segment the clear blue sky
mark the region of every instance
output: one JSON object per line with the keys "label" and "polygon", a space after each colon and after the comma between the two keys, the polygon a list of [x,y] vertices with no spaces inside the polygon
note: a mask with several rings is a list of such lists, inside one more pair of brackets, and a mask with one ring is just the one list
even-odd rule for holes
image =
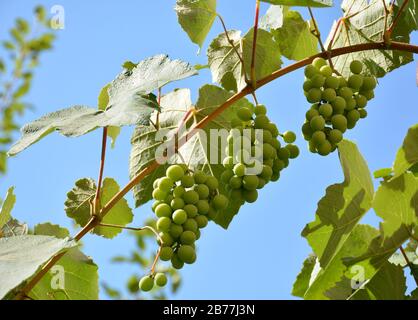
{"label": "clear blue sky", "polygon": [[[303,71],[299,71],[282,78],[259,91],[259,100],[268,106],[270,116],[282,130],[293,130],[298,133],[298,144],[302,150],[301,156],[284,171],[278,183],[270,184],[261,192],[259,200],[254,204],[244,206],[227,231],[213,224],[205,229],[198,243],[198,260],[194,265],[185,267],[182,271],[184,283],[175,298],[188,299],[290,299],[291,287],[304,259],[311,250],[300,233],[305,224],[313,219],[317,201],[322,197],[328,185],[343,180],[336,152],[325,158],[309,153],[299,130],[308,106],[302,93]],[[177,23],[173,8],[175,0],[133,1],[76,1],[62,0],[57,3],[65,6],[66,30],[59,31],[54,50],[44,55],[35,76],[32,89],[27,98],[37,108],[21,119],[22,123],[35,119],[45,113],[76,104],[95,106],[99,89],[118,74],[121,64],[126,60],[137,61],[160,52],[194,63],[205,64],[206,44],[201,55],[196,55],[197,47],[191,43]],[[0,194],[4,194],[9,186],[16,185],[17,203],[14,212],[15,217],[32,225],[48,221],[72,227],[62,208],[67,193],[79,177],[97,177],[100,148],[100,130],[77,139],[70,139],[54,134],[10,160],[8,174],[0,179]],[[369,116],[345,136],[356,142],[372,169],[390,166],[408,128],[418,122],[418,96],[415,81],[416,64],[413,63],[392,73],[382,80],[376,91],[376,98],[368,106]],[[110,264],[109,260],[113,255],[128,253],[133,247],[133,238],[122,235],[111,241],[90,235],[84,239],[84,251],[99,264],[101,279],[118,288],[123,288],[127,274],[136,270],[129,266]],[[115,149],[109,152],[106,167],[106,176],[115,177],[122,185],[128,181],[128,161],[132,128],[124,128]],[[252,25],[254,0],[219,0],[219,11],[224,17],[228,27],[246,31]],[[30,17],[33,7],[39,3],[51,8],[57,1],[0,1],[0,39],[6,38],[15,16]],[[324,35],[341,12],[336,8],[315,10]],[[195,100],[199,86],[212,81],[209,72],[205,69],[200,76],[175,84],[175,87],[190,87]],[[135,222],[138,226],[151,212],[148,205],[135,210]],[[217,22],[208,39],[222,32]],[[378,220],[372,217],[364,220],[375,224]],[[127,199],[133,205],[131,193]]]}

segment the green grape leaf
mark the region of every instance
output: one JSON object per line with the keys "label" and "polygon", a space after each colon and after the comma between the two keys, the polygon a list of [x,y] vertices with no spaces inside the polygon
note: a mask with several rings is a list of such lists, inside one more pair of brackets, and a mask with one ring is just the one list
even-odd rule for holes
{"label": "green grape leaf", "polygon": [[55,255],[76,246],[75,242],[68,239],[58,239],[54,237],[46,236],[25,235],[6,238],[0,238],[0,273],[2,276],[2,280],[0,283],[0,299],[4,297],[8,292],[16,287],[36,273],[39,268]]}
{"label": "green grape leaf", "polygon": [[[67,195],[67,199],[65,203],[65,209],[67,216],[75,220],[76,223],[82,227],[86,225],[90,219],[90,202],[94,197],[97,188],[93,179],[84,178],[76,181],[75,186]],[[112,224],[125,226],[133,221],[133,214],[131,209],[125,199],[121,199],[102,219],[102,223]],[[110,178],[105,178],[101,189],[100,202],[102,207],[120,190],[119,186],[115,180]],[[96,226],[92,232],[106,238],[112,238],[119,234],[123,229]]]}
{"label": "green grape leaf", "polygon": [[[5,198],[0,209],[0,230],[2,229],[11,218],[11,212],[14,206],[16,201],[16,197],[14,194],[14,187],[10,187],[8,190]],[[2,234],[0,231],[0,238]]]}
{"label": "green grape leaf", "polygon": [[34,230],[34,234],[37,235],[53,236],[57,238],[62,239],[69,237],[70,237],[70,233],[69,233],[68,229],[61,227],[58,225],[53,224],[49,223],[42,223],[44,224],[39,224],[35,225]]}
{"label": "green grape leaf", "polygon": [[[107,85],[103,87],[99,95],[98,100],[98,109],[101,110],[105,110],[107,107],[109,103],[109,98],[108,89],[110,86],[110,84],[107,84]],[[107,130],[107,136],[112,139],[111,140],[111,147],[114,148],[115,146],[116,140],[119,135],[121,130],[120,127],[113,126],[109,126]],[[133,65],[129,65],[126,61],[123,66],[126,68],[131,67],[131,69],[135,67],[136,65],[131,62],[129,62]]]}
{"label": "green grape leaf", "polygon": [[287,58],[291,60],[299,60],[318,53],[318,39],[311,32],[311,24],[309,21],[305,21],[299,12],[290,10],[286,7],[278,6],[271,6],[263,21],[263,28],[270,29],[280,47],[281,53]]}
{"label": "green grape leaf", "polygon": [[383,178],[390,177],[392,174],[392,168],[383,168],[381,169],[375,170],[373,174],[374,178],[378,179],[379,178]]}
{"label": "green grape leaf", "polygon": [[[404,250],[409,261],[413,264],[418,265],[418,242],[414,240],[410,240],[404,249]],[[395,265],[399,265],[405,268],[408,264],[405,258],[401,252],[397,251],[389,258],[389,262],[390,262]]]}
{"label": "green grape leaf", "polygon": [[269,3],[275,5],[296,6],[300,6],[309,7],[307,6],[314,7],[329,7],[333,6],[333,1],[331,0],[260,0],[263,2]]}
{"label": "green grape leaf", "polygon": [[410,1],[406,0],[400,0],[396,2],[398,2],[398,6],[401,7],[405,1],[408,1],[404,10],[404,15],[402,18],[406,23],[406,24],[410,30],[418,30],[418,2],[415,0]]}
{"label": "green grape leaf", "polygon": [[4,174],[6,172],[7,168],[7,153],[4,151],[0,151],[0,173]]}
{"label": "green grape leaf", "polygon": [[298,275],[292,289],[292,295],[303,298],[305,293],[309,287],[310,283],[311,276],[313,272],[316,262],[316,256],[312,254],[311,255],[307,257],[303,263],[303,265],[302,269]]}
{"label": "green grape leaf", "polygon": [[192,42],[196,44],[201,48],[217,16],[216,9],[216,0],[177,0],[176,3],[175,10],[177,14],[179,24],[188,35]]}
{"label": "green grape leaf", "polygon": [[315,220],[307,225],[301,234],[306,237],[314,252],[318,257],[321,267],[325,268],[341,248],[349,236],[355,226],[365,213],[371,208],[374,191],[370,173],[367,164],[354,143],[344,140],[338,146],[340,160],[344,173],[344,182],[327,187],[326,194],[319,202]]}
{"label": "green grape leaf", "polygon": [[402,146],[399,150],[396,156],[395,161],[393,165],[394,177],[395,178],[401,175],[405,172],[415,164],[418,163],[418,124],[409,128],[408,132],[403,142]]}
{"label": "green grape leaf", "polygon": [[179,60],[171,60],[165,55],[158,55],[142,61],[131,71],[124,71],[112,82],[107,90],[109,97],[108,105],[105,110],[97,110],[83,106],[77,106],[51,113],[23,127],[21,139],[9,150],[9,155],[15,155],[52,132],[57,131],[68,137],[75,137],[83,135],[99,127],[132,125],[139,124],[148,125],[150,117],[153,111],[159,108],[156,98],[151,92],[173,81],[180,80],[198,73],[191,65]]}
{"label": "green grape leaf", "polygon": [[0,230],[0,238],[2,237],[4,238],[16,236],[20,236],[28,234],[28,228],[27,224],[19,222],[18,220],[11,218]]}
{"label": "green grape leaf", "polygon": [[[331,48],[336,48],[365,43],[382,41],[385,24],[385,12],[384,5],[382,0],[361,1],[353,0],[344,0],[341,5],[345,18],[344,23],[336,23],[335,21],[324,47],[328,47],[334,37]],[[379,77],[383,77],[387,73],[413,60],[412,53],[386,50],[374,50],[370,51],[364,51],[342,55],[332,59],[335,67],[342,75],[347,76],[350,74],[349,65],[354,60],[360,60],[365,64],[366,68],[365,72]],[[394,30],[392,39],[402,42],[409,42],[411,29],[406,24],[405,19],[400,19],[397,26]],[[399,8],[396,5],[393,12],[388,15],[388,25],[390,25]],[[389,1],[385,0],[385,1],[389,7]]]}

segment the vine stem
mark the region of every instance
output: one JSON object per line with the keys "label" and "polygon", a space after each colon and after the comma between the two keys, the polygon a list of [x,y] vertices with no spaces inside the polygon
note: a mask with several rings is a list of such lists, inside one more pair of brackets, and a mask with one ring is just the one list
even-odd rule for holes
{"label": "vine stem", "polygon": [[257,83],[255,67],[256,59],[256,46],[257,42],[258,26],[259,19],[260,5],[260,0],[256,0],[255,13],[254,26],[253,39],[252,50],[251,71],[251,82],[253,90],[257,90]]}
{"label": "vine stem", "polygon": [[413,277],[417,286],[418,286],[418,277],[412,272],[412,268],[413,268],[412,264],[409,259],[405,251],[401,245],[399,248],[407,264],[411,271]]}
{"label": "vine stem", "polygon": [[[288,66],[278,70],[267,76],[257,81],[257,89],[289,73],[305,66],[309,64],[317,57],[327,58],[327,54],[333,57],[355,52],[371,50],[396,50],[410,52],[418,54],[418,45],[396,42],[391,42],[389,45],[384,42],[359,44],[330,50],[326,53],[322,53],[306,58]],[[253,87],[247,86],[231,97],[211,113],[205,117],[192,128],[190,132],[180,139],[179,144],[181,146],[200,129],[205,127],[211,121],[218,116],[225,110],[236,102],[253,92]],[[111,209],[119,201],[135,186],[139,183],[148,175],[161,165],[154,160],[134,177],[116,194],[109,201],[100,211],[100,216],[104,217]],[[53,257],[26,285],[14,299],[23,299],[30,291],[65,253],[65,251]],[[77,242],[98,225],[99,221],[97,216],[92,216],[90,220],[79,232],[74,238]]]}
{"label": "vine stem", "polygon": [[107,134],[108,131],[106,126],[103,129],[102,139],[101,156],[99,173],[98,178],[97,187],[95,195],[93,202],[93,215],[97,215],[99,213],[100,209],[100,194],[102,185],[104,169],[105,162],[106,156]]}

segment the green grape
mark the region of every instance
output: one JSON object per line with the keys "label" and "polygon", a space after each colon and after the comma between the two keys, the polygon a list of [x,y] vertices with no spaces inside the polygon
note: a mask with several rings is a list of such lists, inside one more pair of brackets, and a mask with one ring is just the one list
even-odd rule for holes
{"label": "green grape", "polygon": [[359,109],[358,111],[360,115],[360,119],[361,117],[362,119],[367,117],[367,110],[363,109]]}
{"label": "green grape", "polygon": [[155,211],[158,206],[159,205],[165,202],[157,200],[153,202],[152,209],[154,213]]}
{"label": "green grape", "polygon": [[[184,206],[183,210],[185,210],[187,214],[188,218],[192,218],[196,216],[198,214],[198,210],[197,206],[190,204],[188,204]],[[201,201],[200,199],[199,201]]]}
{"label": "green grape", "polygon": [[185,188],[184,187],[180,185],[181,186],[176,186],[173,191],[173,194],[174,198],[181,198],[185,192]]}
{"label": "green grape", "polygon": [[289,150],[285,148],[281,148],[278,152],[278,156],[280,159],[285,161],[286,160],[290,157],[290,152]]}
{"label": "green grape", "polygon": [[285,148],[289,150],[290,154],[290,159],[294,159],[298,157],[300,153],[300,151],[298,147],[296,145],[292,144],[288,144]]}
{"label": "green grape", "polygon": [[194,174],[194,179],[196,184],[204,184],[206,182],[207,176],[206,174],[201,171],[196,171]]}
{"label": "green grape", "polygon": [[287,131],[283,133],[283,138],[286,143],[292,143],[296,141],[296,134],[293,132],[291,131]]}
{"label": "green grape", "polygon": [[285,166],[283,161],[279,159],[275,159],[274,162],[273,166],[273,170],[274,172],[278,172],[282,170]]}
{"label": "green grape", "polygon": [[204,215],[198,215],[198,216],[194,218],[199,228],[201,229],[206,227],[208,223],[208,220],[206,216]]}
{"label": "green grape", "polygon": [[323,143],[326,139],[326,134],[322,131],[317,131],[313,133],[312,138],[311,140],[314,145],[317,146]]}
{"label": "green grape", "polygon": [[154,189],[152,193],[152,197],[156,200],[164,201],[166,199],[167,195],[167,193],[158,188],[156,189]]}
{"label": "green grape", "polygon": [[318,111],[314,109],[309,109],[306,113],[306,119],[307,121],[311,121],[315,116],[319,116],[319,111]]}
{"label": "green grape", "polygon": [[259,181],[258,182],[258,177],[255,175],[248,175],[243,178],[243,185],[244,189],[249,190],[254,190],[257,188]]}
{"label": "green grape", "polygon": [[139,287],[141,291],[147,292],[151,290],[154,286],[154,280],[149,276],[144,276],[144,277],[140,279],[139,283]]}
{"label": "green grape", "polygon": [[153,189],[159,188],[158,187],[158,186],[160,178],[155,180],[154,179],[153,185]]}
{"label": "green grape", "polygon": [[164,287],[167,283],[167,278],[165,274],[163,273],[157,273],[155,276],[154,281],[155,279],[155,284],[160,287]]}
{"label": "green grape", "polygon": [[320,70],[321,67],[326,65],[327,64],[326,60],[320,57],[318,57],[313,60],[312,65],[318,70]]}
{"label": "green grape", "polygon": [[198,231],[198,226],[194,218],[188,218],[184,224],[183,223],[183,228],[185,231],[189,231],[196,232],[197,229]]}
{"label": "green grape", "polygon": [[316,66],[311,65],[307,65],[304,71],[304,73],[307,78],[311,78],[318,73],[318,70],[314,67]]}
{"label": "green grape", "polygon": [[168,233],[164,232],[160,232],[159,236],[160,236],[162,243],[163,246],[166,247],[171,247],[174,242],[173,237]]}
{"label": "green grape", "polygon": [[373,99],[375,97],[374,92],[373,90],[369,90],[365,91],[361,91],[360,94],[366,97],[367,100],[369,101]]}
{"label": "green grape", "polygon": [[336,144],[340,142],[343,138],[342,132],[337,129],[334,129],[329,132],[328,137],[329,141],[333,144]]}
{"label": "green grape", "polygon": [[189,245],[193,244],[196,240],[196,236],[194,232],[190,231],[186,231],[181,234],[180,239],[181,244],[185,245]]}
{"label": "green grape", "polygon": [[[264,165],[271,167],[273,166],[274,160],[275,159],[269,159],[264,161],[263,160]],[[261,163],[257,163],[256,167],[259,168],[261,168],[262,170],[263,166]],[[278,150],[281,148],[276,149]]]}
{"label": "green grape", "polygon": [[170,228],[171,224],[171,219],[167,217],[162,217],[157,220],[157,224],[156,224],[158,231],[164,232],[168,232]]}
{"label": "green grape", "polygon": [[308,79],[308,80],[305,81],[303,85],[303,89],[305,93],[306,92],[310,90],[312,87],[313,89],[313,83],[312,81]]}
{"label": "green grape", "polygon": [[322,95],[322,91],[320,89],[316,88],[313,88],[309,90],[307,94],[307,98],[308,102],[312,103],[319,102],[321,99]]}
{"label": "green grape", "polygon": [[[311,89],[314,88],[320,88],[324,86],[326,78],[320,74],[316,74],[310,81],[311,81]],[[310,90],[305,90],[308,91]]]}
{"label": "green grape", "polygon": [[234,176],[230,179],[229,184],[232,189],[237,189],[241,188],[242,184],[242,177],[236,176],[236,175]]}
{"label": "green grape", "polygon": [[195,186],[194,190],[198,193],[199,197],[199,199],[207,199],[209,196],[210,191],[207,185],[205,184],[200,184],[196,186]]}
{"label": "green grape", "polygon": [[234,167],[233,172],[236,176],[241,177],[245,175],[246,167],[243,163],[237,163]]}
{"label": "green grape", "polygon": [[233,118],[231,121],[231,127],[234,128],[238,127],[242,125],[242,121],[241,120],[237,118]]}
{"label": "green grape", "polygon": [[181,246],[180,246],[177,252],[178,258],[185,263],[190,264],[194,262],[196,257],[195,249],[192,246],[188,245],[183,245]]}
{"label": "green grape", "polygon": [[168,194],[165,200],[164,199],[164,203],[168,204],[172,203],[171,202],[174,198],[175,197],[171,194]]}
{"label": "green grape", "polygon": [[245,122],[248,121],[250,121],[252,119],[252,115],[253,115],[252,111],[245,107],[243,107],[239,109],[238,108],[237,115],[239,118],[240,119]]}
{"label": "green grape", "polygon": [[360,94],[355,97],[355,98],[357,105],[359,108],[363,108],[366,107],[367,103],[367,101],[368,101],[366,97]]}
{"label": "green grape", "polygon": [[[259,182],[257,188],[258,189],[262,189],[267,183],[267,181],[262,178],[259,178]],[[269,181],[271,178],[270,176],[270,178]]]}
{"label": "green grape", "polygon": [[349,77],[348,82],[349,87],[357,91],[362,87],[363,81],[363,77],[360,75],[354,74]]}
{"label": "green grape", "polygon": [[254,125],[256,129],[268,129],[269,124],[270,122],[266,115],[257,115],[254,121]]}
{"label": "green grape", "polygon": [[201,233],[199,229],[195,232],[196,238],[197,241],[200,237],[201,235]]}
{"label": "green grape", "polygon": [[364,77],[363,82],[362,88],[361,89],[365,91],[374,90],[376,87],[376,81],[374,77],[368,76],[366,77]]}
{"label": "green grape", "polygon": [[335,100],[337,96],[336,92],[335,90],[331,88],[326,88],[322,93],[322,100],[327,100],[325,101],[331,102]]}
{"label": "green grape", "polygon": [[188,217],[186,211],[182,209],[175,210],[172,216],[173,222],[179,225],[181,225],[186,221]]}
{"label": "green grape", "polygon": [[352,97],[347,100],[346,101],[346,105],[345,110],[349,111],[355,109],[356,105],[357,104],[355,99]]}
{"label": "green grape", "polygon": [[221,178],[220,178],[223,183],[228,183],[231,178],[234,174],[233,170],[226,170],[221,174]]}
{"label": "green grape", "polygon": [[274,173],[271,179],[272,182],[275,182],[279,180],[280,176],[280,172],[276,172],[278,173]]}
{"label": "green grape", "polygon": [[183,232],[183,227],[179,225],[175,224],[171,224],[170,231],[170,235],[175,239],[177,239]]}
{"label": "green grape", "polygon": [[273,137],[270,131],[265,129],[263,129],[263,142],[267,143],[271,143],[271,142],[273,139]]}
{"label": "green grape", "polygon": [[175,181],[179,181],[184,175],[184,171],[181,165],[171,165],[166,171],[166,176],[172,180]]}
{"label": "green grape", "polygon": [[172,188],[174,183],[173,180],[167,177],[164,177],[160,179],[158,184],[158,188],[163,191],[168,193],[171,189]]}
{"label": "green grape", "polygon": [[309,122],[305,122],[302,126],[302,132],[305,138],[305,139],[309,139],[312,136],[313,132],[310,126],[310,123]]}
{"label": "green grape", "polygon": [[350,71],[355,74],[360,74],[363,68],[363,63],[357,60],[353,60],[350,64]]}
{"label": "green grape", "polygon": [[317,153],[316,146],[312,140],[310,140],[309,142],[308,140],[308,145],[309,151],[313,153]]}
{"label": "green grape", "polygon": [[219,210],[223,210],[227,208],[229,200],[223,195],[221,194],[217,194],[212,200],[212,205],[215,209]]}
{"label": "green grape", "polygon": [[343,87],[338,90],[338,95],[346,100],[347,100],[353,97],[353,90],[348,87]]}
{"label": "green grape", "polygon": [[181,178],[181,184],[184,188],[188,188],[192,187],[195,183],[194,179],[193,177],[189,175],[186,175]]}
{"label": "green grape", "polygon": [[333,113],[336,114],[341,114],[343,113],[346,106],[346,102],[343,98],[338,96],[331,104],[333,108]]}
{"label": "green grape", "polygon": [[347,120],[345,116],[341,115],[337,114],[339,115],[334,115],[331,120],[331,122],[333,126],[334,129],[338,129],[339,130],[343,133],[346,131],[347,127]]}
{"label": "green grape", "polygon": [[339,85],[340,89],[341,87],[345,87],[347,86],[347,82],[345,78],[342,76],[337,76],[337,77],[339,81]]}
{"label": "green grape", "polygon": [[338,89],[340,82],[338,78],[333,76],[330,76],[326,78],[325,83],[325,87],[335,89],[335,90]]}
{"label": "green grape", "polygon": [[207,200],[199,200],[196,205],[197,209],[198,209],[198,213],[201,214],[206,215],[209,211],[209,204]]}
{"label": "green grape", "polygon": [[268,124],[266,129],[270,131],[271,132],[273,137],[277,137],[279,135],[279,131],[276,124],[272,123],[270,123]]}
{"label": "green grape", "polygon": [[274,158],[277,153],[275,148],[273,148],[270,144],[266,143],[263,143],[263,159],[269,159]]}
{"label": "green grape", "polygon": [[325,121],[323,117],[321,116],[316,116],[310,120],[310,125],[313,131],[316,131],[323,130],[325,126]]}
{"label": "green grape", "polygon": [[184,262],[179,258],[177,253],[175,253],[172,255],[171,262],[172,265],[174,267],[172,268],[179,269],[183,268],[184,264]]}
{"label": "green grape", "polygon": [[127,287],[130,293],[135,293],[139,291],[140,290],[139,285],[139,281],[137,277],[136,276],[132,276],[128,279],[127,283]]}
{"label": "green grape", "polygon": [[171,208],[174,210],[182,209],[184,207],[185,203],[183,199],[181,198],[174,198],[170,203]]}
{"label": "green grape", "polygon": [[160,259],[163,261],[169,261],[171,258],[173,254],[173,249],[170,247],[162,247],[160,253]]}
{"label": "green grape", "polygon": [[199,195],[196,191],[192,190],[189,190],[184,193],[183,198],[186,204],[195,204],[197,203],[199,199]]}
{"label": "green grape", "polygon": [[329,65],[325,65],[320,68],[320,70],[321,74],[326,77],[328,77],[332,76],[333,71],[331,67]]}
{"label": "green grape", "polygon": [[265,105],[257,105],[256,107],[255,105],[254,111],[255,115],[266,115],[267,111],[267,109]]}
{"label": "green grape", "polygon": [[352,122],[356,123],[360,118],[360,115],[358,111],[356,110],[352,110],[348,112],[346,116],[348,122]]}
{"label": "green grape", "polygon": [[332,146],[330,142],[326,140],[321,144],[319,145],[317,149],[318,149],[318,153],[323,156],[324,156],[328,155],[331,151],[332,150]]}
{"label": "green grape", "polygon": [[219,184],[218,179],[212,176],[208,176],[205,183],[208,188],[212,191],[212,190],[216,190],[219,186]]}
{"label": "green grape", "polygon": [[[280,149],[281,145],[280,141],[278,139],[274,138],[270,143],[270,144],[273,148],[277,150]],[[255,155],[255,153],[251,153],[254,155]]]}
{"label": "green grape", "polygon": [[166,203],[162,203],[158,205],[155,210],[155,213],[158,218],[165,217],[171,217],[172,211],[171,207],[167,204]]}
{"label": "green grape", "polygon": [[319,107],[319,112],[324,118],[328,118],[332,116],[333,112],[333,109],[331,105],[327,103],[323,104]]}
{"label": "green grape", "polygon": [[[262,172],[260,174],[260,178],[261,178],[268,181],[271,177],[273,173],[272,166],[264,165],[263,165]],[[274,166],[274,163],[273,164]]]}
{"label": "green grape", "polygon": [[250,203],[254,203],[258,198],[258,191],[256,190],[244,190],[243,192],[243,196],[246,202]]}

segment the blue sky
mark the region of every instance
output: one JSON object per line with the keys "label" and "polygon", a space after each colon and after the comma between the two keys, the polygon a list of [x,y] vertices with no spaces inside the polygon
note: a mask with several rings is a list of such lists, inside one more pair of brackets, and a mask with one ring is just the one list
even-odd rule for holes
{"label": "blue sky", "polygon": [[[322,197],[327,186],[343,179],[336,152],[325,158],[309,153],[300,131],[308,105],[301,90],[303,79],[303,69],[282,78],[259,90],[258,97],[268,108],[269,115],[282,131],[291,130],[297,132],[302,155],[284,171],[280,181],[264,188],[255,204],[244,206],[227,231],[213,224],[205,229],[198,243],[198,259],[194,265],[185,267],[182,271],[184,282],[175,299],[289,299],[293,282],[310,250],[307,242],[299,235],[304,226],[313,219],[317,201]],[[95,106],[100,89],[120,72],[120,65],[126,60],[138,61],[155,54],[165,53],[192,63],[206,64],[205,49],[197,56],[197,47],[191,43],[178,24],[173,9],[175,0],[133,1],[20,1],[0,1],[0,39],[4,39],[16,16],[31,17],[32,8],[39,2],[49,8],[58,3],[65,8],[65,29],[59,31],[54,50],[43,55],[27,100],[35,105],[35,110],[29,112],[21,119],[21,123],[33,120],[45,113],[77,104]],[[16,186],[17,203],[14,212],[15,217],[32,225],[47,221],[71,227],[63,209],[66,194],[78,178],[97,176],[101,134],[99,130],[80,138],[70,139],[54,134],[10,160],[8,174],[0,179],[0,194],[4,194],[10,185]],[[418,121],[418,96],[415,80],[416,64],[412,63],[397,70],[381,80],[376,92],[376,98],[368,105],[369,116],[345,135],[356,142],[369,164],[371,171],[390,166],[408,128]],[[84,251],[100,265],[100,278],[116,288],[123,288],[127,275],[135,271],[134,267],[108,263],[115,254],[128,254],[133,247],[133,238],[123,235],[111,241],[90,235],[84,239]],[[128,181],[128,161],[132,128],[124,128],[115,149],[109,151],[104,175],[117,179],[122,186]],[[254,0],[219,0],[218,10],[226,21],[228,27],[245,31],[250,28],[253,20]],[[199,76],[175,84],[164,90],[178,87],[191,89],[195,101],[199,87],[211,81],[210,73],[204,69]],[[315,10],[323,35],[327,35],[333,20],[341,14],[338,7]],[[135,210],[135,224],[140,225],[144,218],[152,214],[147,205]],[[222,31],[220,25],[216,23],[208,38],[212,38]],[[379,221],[371,213],[364,221],[375,224]],[[132,195],[128,194],[128,201],[133,204]],[[415,34],[413,42],[418,43],[418,38]],[[301,11],[305,16],[307,11],[301,7]],[[268,6],[262,5],[263,13]]]}

